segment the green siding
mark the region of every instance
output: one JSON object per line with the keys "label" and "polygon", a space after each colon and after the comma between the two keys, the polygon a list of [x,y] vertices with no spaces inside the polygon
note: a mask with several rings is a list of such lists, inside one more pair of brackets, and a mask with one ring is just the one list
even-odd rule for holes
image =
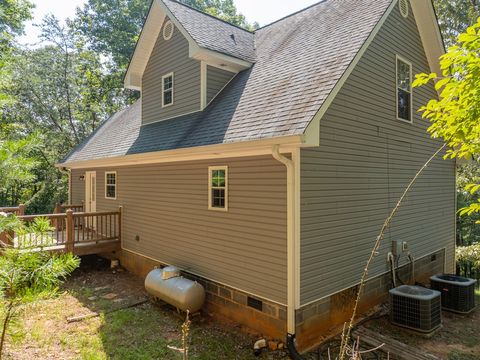
{"label": "green siding", "polygon": [[211,66],[207,66],[207,103],[213,100],[213,99],[223,88],[236,74]]}
{"label": "green siding", "polygon": [[[440,141],[432,140],[426,131],[428,124],[415,110],[413,125],[396,120],[395,55],[398,54],[412,62],[414,73],[429,72],[429,67],[412,12],[407,19],[402,18],[396,6],[320,122],[320,148],[301,150],[301,303],[305,304],[357,284],[375,240],[385,219],[410,180],[423,164],[441,145]],[[455,165],[453,161],[445,161],[439,158],[423,174],[399,212],[387,234],[379,253],[369,273],[372,277],[388,271],[386,255],[391,248],[391,240],[407,241],[414,256],[419,257],[447,247],[447,270],[452,270],[454,258],[455,224]],[[436,95],[432,86],[414,90],[414,110]],[[404,256],[401,263],[407,263]]]}
{"label": "green siding", "polygon": [[[72,180],[77,179],[88,170],[97,170],[97,211],[112,210],[123,204],[123,247],[168,264],[172,264],[204,277],[282,304],[286,303],[287,282],[286,203],[286,170],[284,165],[269,156],[221,159],[215,160],[94,169],[72,170]],[[225,212],[208,210],[208,166],[227,165],[229,170],[229,211]],[[112,170],[117,171],[118,191],[116,200],[104,199],[104,173]],[[73,199],[78,202],[84,199],[85,182],[80,182],[73,187]],[[136,235],[140,236],[140,242],[135,240]]]}
{"label": "green siding", "polygon": [[[168,42],[164,40],[161,30],[143,75],[142,86],[142,123],[145,124],[155,122],[200,110],[200,62],[189,57],[189,46],[187,40],[176,27],[172,37]],[[162,108],[162,83],[162,76],[174,71],[174,104],[168,107]]]}

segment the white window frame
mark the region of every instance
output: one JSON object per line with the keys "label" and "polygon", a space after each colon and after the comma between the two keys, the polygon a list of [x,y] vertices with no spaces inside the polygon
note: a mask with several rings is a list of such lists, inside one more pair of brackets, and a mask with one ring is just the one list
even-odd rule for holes
{"label": "white window frame", "polygon": [[[105,199],[111,200],[115,200],[117,199],[118,183],[118,179],[117,172],[115,171],[106,171],[105,173],[105,177],[104,181],[105,185]],[[107,175],[111,175],[111,174],[115,175],[115,185],[114,183],[115,191],[115,197],[109,197],[108,194],[107,189],[107,185],[110,186],[112,186],[112,184],[107,184]]]}
{"label": "white window frame", "polygon": [[[403,122],[413,124],[413,90],[412,86],[413,82],[413,74],[412,67],[413,69],[412,63],[401,56],[397,54],[395,58],[395,95],[396,115],[396,119]],[[410,98],[410,120],[404,119],[399,117],[398,108],[399,110],[398,95],[399,88],[398,85],[398,62],[399,60],[403,62],[409,66],[410,72],[410,92],[409,90]]]}
{"label": "white window frame", "polygon": [[[162,108],[170,106],[174,104],[174,72],[170,72],[170,73],[163,75],[161,79],[162,85],[162,93],[161,91],[162,99]],[[172,78],[172,85],[171,89],[172,97],[171,95],[172,100],[171,103],[167,104],[164,103],[165,96],[164,98],[165,92],[164,83],[164,79],[170,77]]]}
{"label": "white window frame", "polygon": [[[228,195],[229,191],[228,190],[229,186],[228,171],[228,166],[209,166],[208,169],[208,210],[223,211],[225,212],[228,211]],[[225,204],[223,208],[217,207],[212,206],[212,190],[217,188],[225,190]],[[212,172],[216,170],[221,170],[225,171],[225,187],[212,187]]]}

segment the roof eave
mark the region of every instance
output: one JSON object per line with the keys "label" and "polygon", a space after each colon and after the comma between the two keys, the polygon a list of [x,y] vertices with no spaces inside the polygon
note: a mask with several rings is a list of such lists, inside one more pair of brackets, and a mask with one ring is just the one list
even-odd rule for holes
{"label": "roof eave", "polygon": [[165,4],[162,0],[153,0],[146,21],[136,45],[135,50],[125,76],[124,81],[125,88],[136,90],[141,90],[143,73],[145,69],[156,42],[162,26],[166,17],[168,17],[187,40],[189,44],[189,56],[194,59],[210,63],[214,66],[221,67],[229,71],[237,73],[252,66],[253,63],[248,61],[207,49],[200,46],[193,38]]}
{"label": "roof eave", "polygon": [[285,136],[255,140],[217,144],[177,149],[159,151],[89,160],[79,161],[74,161],[56,164],[55,166],[59,168],[80,169],[135,165],[165,163],[183,161],[190,161],[237,157],[266,155],[272,153],[272,147],[276,145],[280,146],[282,152],[286,153],[292,151],[292,149],[306,146],[305,140],[303,135],[291,135]]}

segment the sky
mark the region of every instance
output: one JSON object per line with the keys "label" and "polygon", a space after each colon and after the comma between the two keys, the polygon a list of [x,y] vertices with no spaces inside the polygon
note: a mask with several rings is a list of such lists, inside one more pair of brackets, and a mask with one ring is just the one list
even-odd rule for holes
{"label": "sky", "polygon": [[[247,20],[252,23],[256,21],[261,25],[265,25],[281,18],[294,12],[302,9],[319,1],[320,0],[233,0],[239,12],[246,16]],[[34,20],[26,25],[25,31],[25,35],[20,38],[21,44],[33,44],[37,42],[39,31],[33,24],[40,23],[43,17],[50,13],[62,20],[74,16],[76,7],[82,6],[87,0],[33,0],[37,7],[34,11]]]}

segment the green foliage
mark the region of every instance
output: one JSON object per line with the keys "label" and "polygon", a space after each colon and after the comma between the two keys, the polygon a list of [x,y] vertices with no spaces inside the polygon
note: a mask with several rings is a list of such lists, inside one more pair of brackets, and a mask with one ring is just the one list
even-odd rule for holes
{"label": "green foliage", "polygon": [[[480,192],[476,192],[468,191],[467,188],[471,189],[471,184],[480,182],[480,164],[478,161],[472,162],[457,167],[457,208],[461,209],[466,208],[471,204],[475,204],[479,202],[480,198]],[[480,226],[476,224],[480,219],[480,213],[472,213],[469,215],[457,216],[457,245],[469,245],[480,242]]]}
{"label": "green foliage", "polygon": [[56,178],[58,177],[53,177],[50,181],[42,182],[39,186],[38,191],[34,194],[30,195],[28,199],[25,203],[28,214],[46,214],[51,213],[57,204],[62,204],[68,202],[68,178],[64,177]]}
{"label": "green foliage", "polygon": [[[80,265],[80,260],[72,254],[57,254],[40,251],[25,251],[21,248],[4,248],[0,257],[0,299],[4,305],[2,330],[0,341],[0,359],[3,349],[7,330],[12,321],[19,306],[28,302],[54,295],[60,284]],[[5,230],[17,233],[25,232],[31,237],[42,236],[46,234],[52,229],[49,220],[45,218],[38,218],[33,222],[27,225],[19,222],[14,215],[7,218],[0,216],[0,231]]]}
{"label": "green foliage", "polygon": [[0,201],[10,205],[14,205],[14,203],[22,197],[22,192],[24,188],[29,186],[35,181],[34,169],[40,164],[34,154],[35,149],[38,145],[38,139],[35,133],[20,140],[12,140],[0,139],[0,195],[3,195],[4,201]]}
{"label": "green foliage", "polygon": [[28,0],[2,0],[0,3],[0,54],[3,54],[8,51],[8,48],[14,36],[22,34],[23,30],[24,22],[32,18],[32,10],[34,6],[32,2]]}
{"label": "green foliage", "polygon": [[[480,29],[480,18],[477,23],[458,36],[457,45],[451,46],[446,54],[441,57],[440,62],[442,72],[441,76],[434,74],[418,74],[413,86],[420,86],[436,79],[435,87],[440,93],[440,98],[430,100],[427,105],[422,107],[423,116],[431,121],[431,125],[428,130],[434,138],[444,138],[450,147],[445,157],[452,158],[470,158],[480,155]],[[461,214],[471,215],[480,211],[480,204],[478,200],[461,210]],[[475,185],[479,183],[475,181],[465,189],[472,195],[476,194],[480,188]]]}
{"label": "green foliage", "polygon": [[469,263],[473,265],[475,269],[480,269],[480,245],[479,243],[467,246],[461,246],[456,248],[456,258],[457,262],[462,263]]}
{"label": "green foliage", "polygon": [[61,254],[57,255],[44,252],[21,252],[15,249],[6,249],[0,258],[0,294],[5,298],[10,299],[14,299],[19,302],[32,301],[38,296],[53,295],[65,278],[78,267],[80,260],[71,254]]}
{"label": "green foliage", "polygon": [[472,26],[480,15],[480,0],[435,0],[434,2],[438,17],[440,28],[444,39],[447,45],[449,46],[454,44],[459,34],[466,31],[467,27]]}
{"label": "green foliage", "polygon": [[[77,30],[83,37],[91,50],[101,53],[112,62],[112,72],[117,71],[124,73],[132,55],[150,6],[151,1],[139,0],[88,0],[85,6],[77,10],[76,17],[73,21]],[[242,27],[251,28],[243,15],[238,13],[232,0],[180,0],[185,4]],[[123,76],[118,76],[119,86]]]}

